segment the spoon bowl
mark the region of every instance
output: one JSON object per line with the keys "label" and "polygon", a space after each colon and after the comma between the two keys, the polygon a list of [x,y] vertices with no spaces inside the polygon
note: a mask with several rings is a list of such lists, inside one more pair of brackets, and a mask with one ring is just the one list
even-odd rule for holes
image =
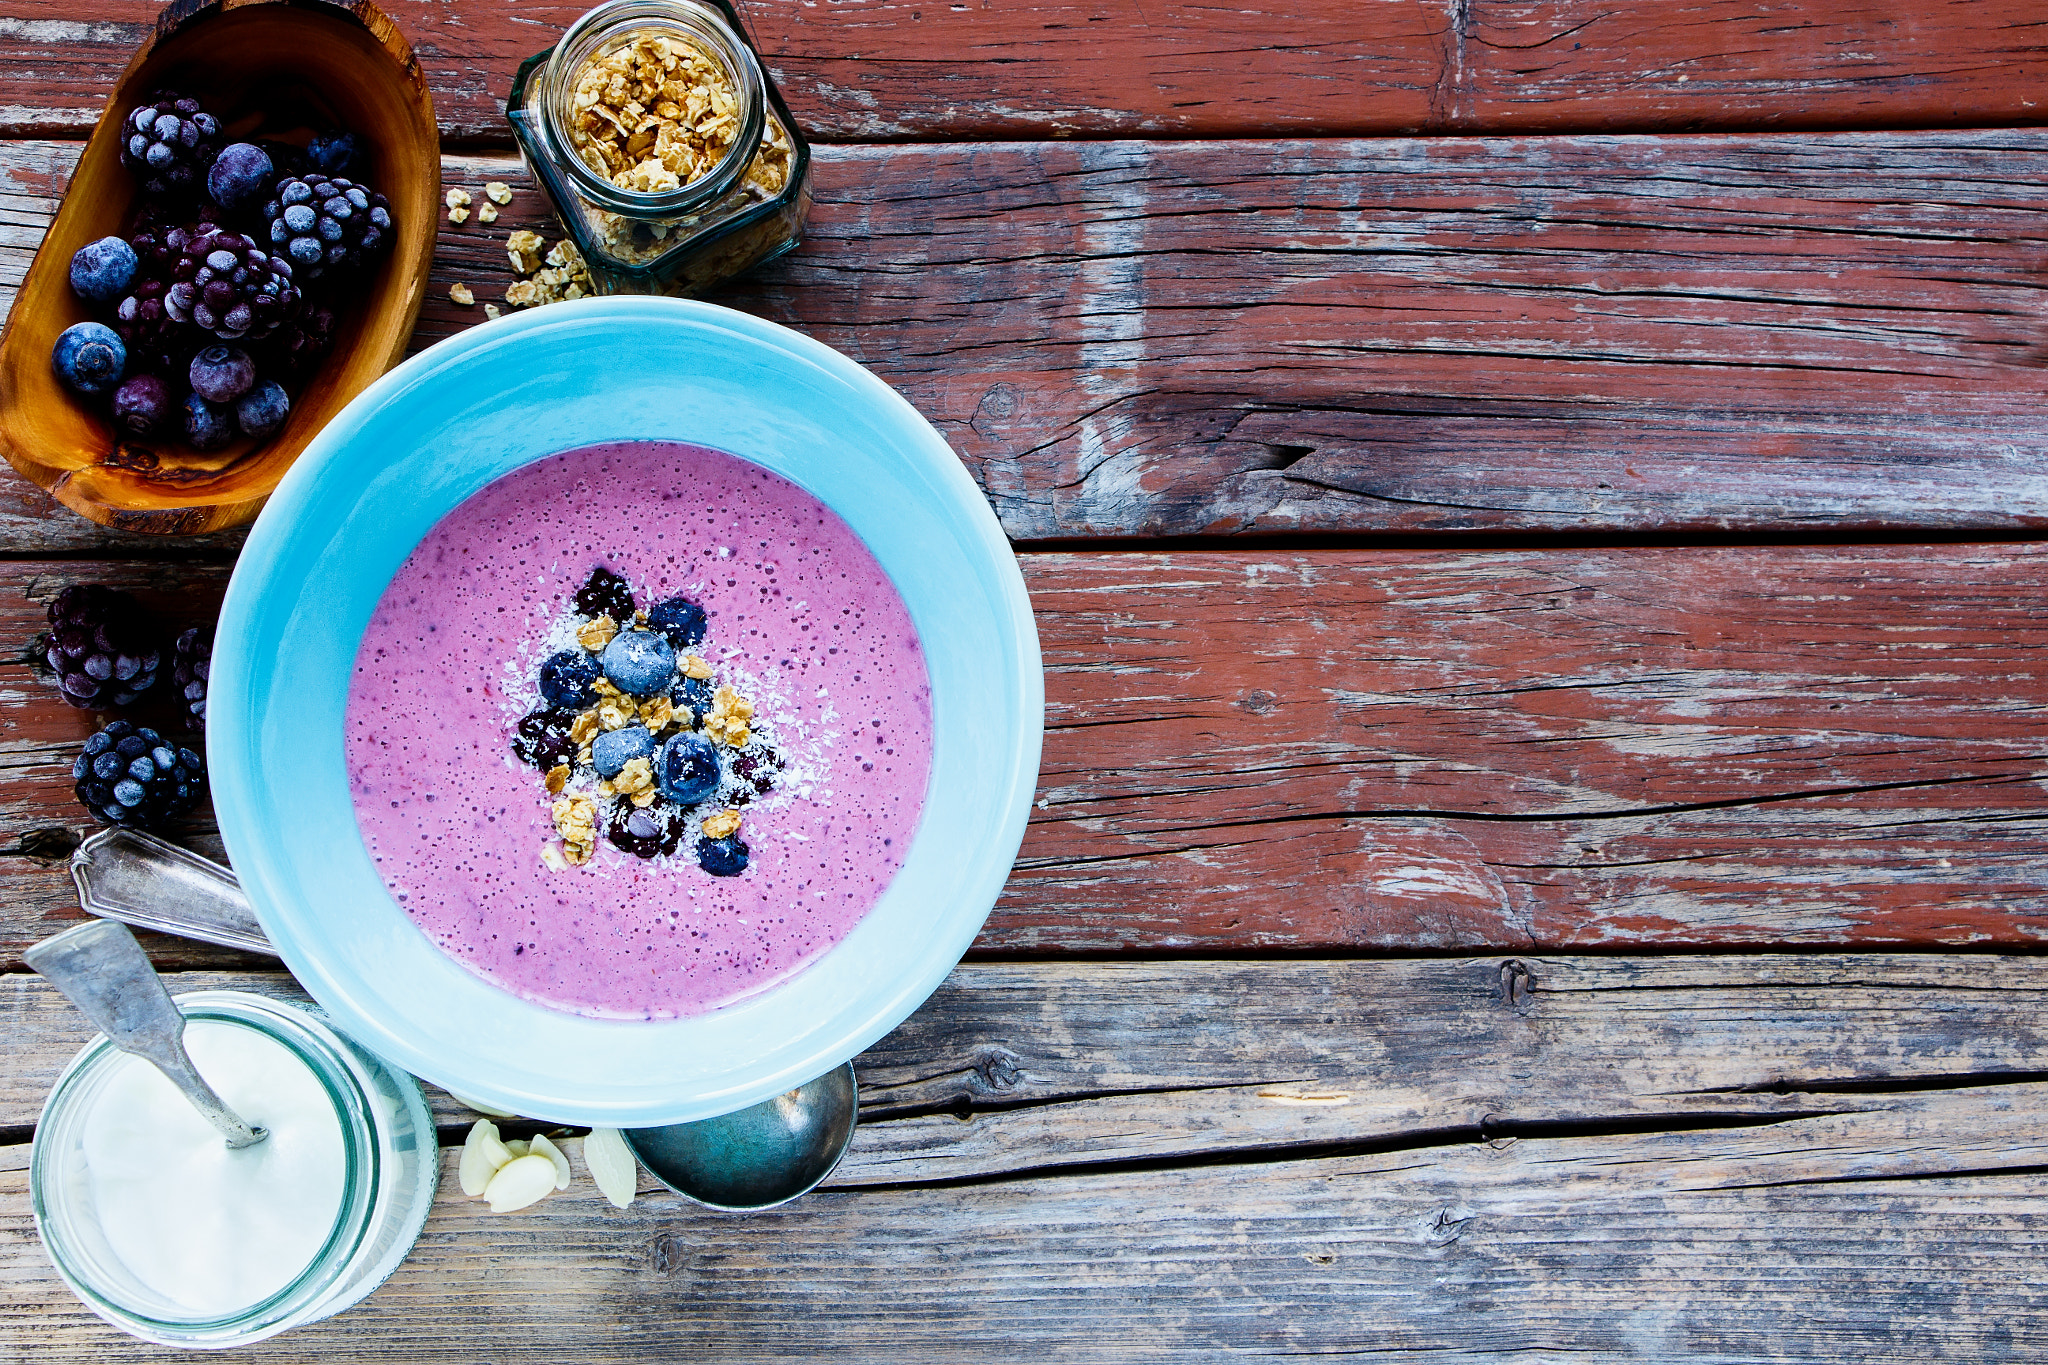
{"label": "spoon bowl", "polygon": [[858,1098],[855,1074],[850,1062],[799,1087],[746,1108],[714,1118],[671,1125],[622,1130],[624,1138],[642,1165],[671,1191],[706,1207],[728,1211],[756,1211],[786,1204],[819,1185],[836,1167],[850,1144],[857,1118]]}

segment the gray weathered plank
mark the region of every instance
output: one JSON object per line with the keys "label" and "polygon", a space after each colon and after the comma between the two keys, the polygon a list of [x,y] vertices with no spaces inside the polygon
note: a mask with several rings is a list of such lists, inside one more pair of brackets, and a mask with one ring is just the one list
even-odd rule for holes
{"label": "gray weathered plank", "polygon": [[[1038,1173],[1061,1167],[1517,1131],[1519,1126],[1627,1124],[1658,1127],[1897,1109],[1903,1092],[1930,1086],[2012,1085],[2040,1074],[2048,1033],[2039,1005],[2045,970],[2038,959],[1856,955],[1815,957],[1006,964],[965,964],[913,1018],[857,1060],[866,1119],[835,1184],[872,1185]],[[0,975],[0,1130],[26,1131],[61,1065],[91,1036],[80,1017],[38,977]],[[303,1002],[284,973],[174,974],[177,990],[236,988]],[[474,1116],[434,1091],[438,1121],[453,1128]]]}
{"label": "gray weathered plank", "polygon": [[[418,1247],[390,1283],[349,1314],[239,1354],[248,1360],[792,1360],[826,1355],[895,1361],[1216,1359],[1228,1355],[1515,1361],[2025,1361],[2048,1351],[2048,1310],[2037,1290],[2048,1218],[2048,1085],[1910,1095],[1885,1112],[1818,1116],[1747,1128],[1456,1143],[1296,1161],[1067,1175],[956,1187],[826,1190],[770,1214],[721,1217],[658,1195],[616,1212],[590,1188],[576,1141],[568,1144],[579,1178],[568,1191],[520,1213],[494,1217],[454,1191],[454,1152],[443,1153],[443,1192]],[[92,1320],[47,1269],[27,1224],[24,1176],[0,1172],[0,1330],[21,1341],[32,1326],[37,1362],[162,1359]]]}

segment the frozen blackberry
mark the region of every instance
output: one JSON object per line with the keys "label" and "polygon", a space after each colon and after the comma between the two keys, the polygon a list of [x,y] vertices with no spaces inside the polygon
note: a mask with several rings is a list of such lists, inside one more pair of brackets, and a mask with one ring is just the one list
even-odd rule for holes
{"label": "frozen blackberry", "polygon": [[582,587],[576,592],[574,600],[577,610],[584,615],[592,617],[604,615],[621,624],[632,621],[637,610],[631,588],[623,577],[602,566],[594,569]]}
{"label": "frozen blackberry", "polygon": [[159,90],[122,122],[121,162],[136,178],[144,196],[168,199],[195,198],[220,145],[220,126],[214,116],[204,111],[197,100]]}
{"label": "frozen blackberry", "polygon": [[560,764],[571,762],[579,748],[571,736],[571,728],[578,715],[577,711],[567,708],[543,707],[527,714],[518,724],[512,744],[513,752],[521,761],[545,772]]}
{"label": "frozen blackberry", "polygon": [[163,296],[165,311],[178,322],[186,322],[223,340],[266,336],[297,312],[301,298],[290,263],[259,248],[253,240],[236,233],[216,229],[203,232],[186,242],[170,269],[173,282]]}
{"label": "frozen blackberry", "polygon": [[67,586],[49,605],[45,656],[65,701],[79,708],[100,709],[131,705],[158,684],[163,658],[158,637],[140,603],[127,593],[96,584]]}
{"label": "frozen blackberry", "polygon": [[172,675],[173,687],[189,713],[194,728],[203,727],[206,711],[212,637],[212,630],[193,627],[180,634],[174,644]]}
{"label": "frozen blackberry", "polygon": [[306,281],[356,272],[389,249],[394,227],[385,197],[345,178],[311,172],[281,179],[262,209],[271,246],[276,253],[290,260]]}
{"label": "frozen blackberry", "polygon": [[329,308],[308,304],[297,315],[281,325],[266,339],[259,369],[265,373],[296,379],[310,374],[326,356],[333,342],[334,316]]}
{"label": "frozen blackberry", "polygon": [[204,785],[204,766],[196,752],[171,744],[151,728],[139,728],[125,720],[115,720],[87,740],[72,769],[77,797],[103,823],[146,829],[158,828],[196,805]]}
{"label": "frozen blackberry", "polygon": [[629,800],[621,799],[614,803],[607,820],[607,836],[614,846],[643,859],[674,853],[680,845],[686,829],[686,818],[680,810],[659,801],[645,808],[633,806]]}
{"label": "frozen blackberry", "polygon": [[780,757],[771,749],[750,747],[733,756],[729,764],[731,774],[745,784],[730,796],[734,805],[743,805],[755,797],[765,795],[773,788],[782,768]]}
{"label": "frozen blackberry", "polygon": [[736,834],[717,839],[700,839],[696,846],[696,855],[701,868],[714,877],[728,877],[741,875],[749,864],[750,850]]}

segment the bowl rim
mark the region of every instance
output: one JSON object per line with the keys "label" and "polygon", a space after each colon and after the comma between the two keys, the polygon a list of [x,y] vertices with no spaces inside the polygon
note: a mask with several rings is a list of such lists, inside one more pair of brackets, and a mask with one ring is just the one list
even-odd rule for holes
{"label": "bowl rim", "polygon": [[[973,940],[1008,880],[1036,792],[1043,733],[1043,665],[1031,606],[1016,557],[984,495],[939,432],[898,393],[851,358],[792,329],[731,309],[692,300],[639,296],[586,299],[513,314],[470,328],[415,355],[379,378],[330,421],[286,474],[253,528],[231,575],[216,635],[207,730],[217,822],[238,878],[276,951],[300,983],[354,1041],[412,1073],[532,1118],[623,1127],[686,1121],[743,1108],[829,1072],[895,1029],[945,980]],[[352,441],[388,401],[444,372],[473,362],[473,353],[511,341],[542,345],[554,334],[592,325],[671,325],[710,330],[741,344],[754,344],[862,390],[902,423],[918,473],[939,485],[943,511],[976,555],[987,556],[1001,601],[994,628],[1014,657],[1020,714],[1004,753],[1007,779],[981,857],[955,890],[955,901],[980,906],[979,914],[953,914],[890,990],[877,995],[855,1025],[827,1033],[815,1029],[786,1052],[791,1059],[752,1082],[730,1085],[713,1101],[668,1098],[600,1105],[565,1102],[468,1074],[447,1080],[429,1039],[410,1037],[362,1005],[319,955],[301,942],[291,916],[306,907],[293,875],[256,811],[260,781],[250,762],[259,749],[256,726],[237,701],[256,691],[254,660],[241,646],[304,516],[328,473],[348,458]],[[720,1013],[641,1023],[605,1020],[548,1010],[563,1019],[626,1028],[671,1028]],[[771,999],[831,952],[789,976],[732,1004],[737,1007]],[[516,468],[550,454],[540,450]]]}

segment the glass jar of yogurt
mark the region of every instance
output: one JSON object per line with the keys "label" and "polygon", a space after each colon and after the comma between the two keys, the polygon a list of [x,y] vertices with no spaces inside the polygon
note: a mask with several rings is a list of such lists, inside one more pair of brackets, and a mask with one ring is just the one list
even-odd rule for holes
{"label": "glass jar of yogurt", "polygon": [[506,110],[524,157],[582,257],[595,292],[695,295],[797,245],[811,203],[809,147],[760,63],[730,0],[608,0],[573,23],[556,46],[524,62],[515,79]]}
{"label": "glass jar of yogurt", "polygon": [[234,1151],[150,1063],[97,1038],[61,1074],[42,1113],[31,1160],[31,1194],[38,1232],[61,1277],[89,1308],[122,1331],[160,1345],[216,1349],[246,1344],[330,1316],[357,1302],[387,1278],[410,1250],[431,1206],[438,1176],[437,1136],[417,1082],[356,1047],[311,1012],[246,993],[219,991],[178,995],[192,1061],[234,1111],[270,1132],[263,1142]]}

